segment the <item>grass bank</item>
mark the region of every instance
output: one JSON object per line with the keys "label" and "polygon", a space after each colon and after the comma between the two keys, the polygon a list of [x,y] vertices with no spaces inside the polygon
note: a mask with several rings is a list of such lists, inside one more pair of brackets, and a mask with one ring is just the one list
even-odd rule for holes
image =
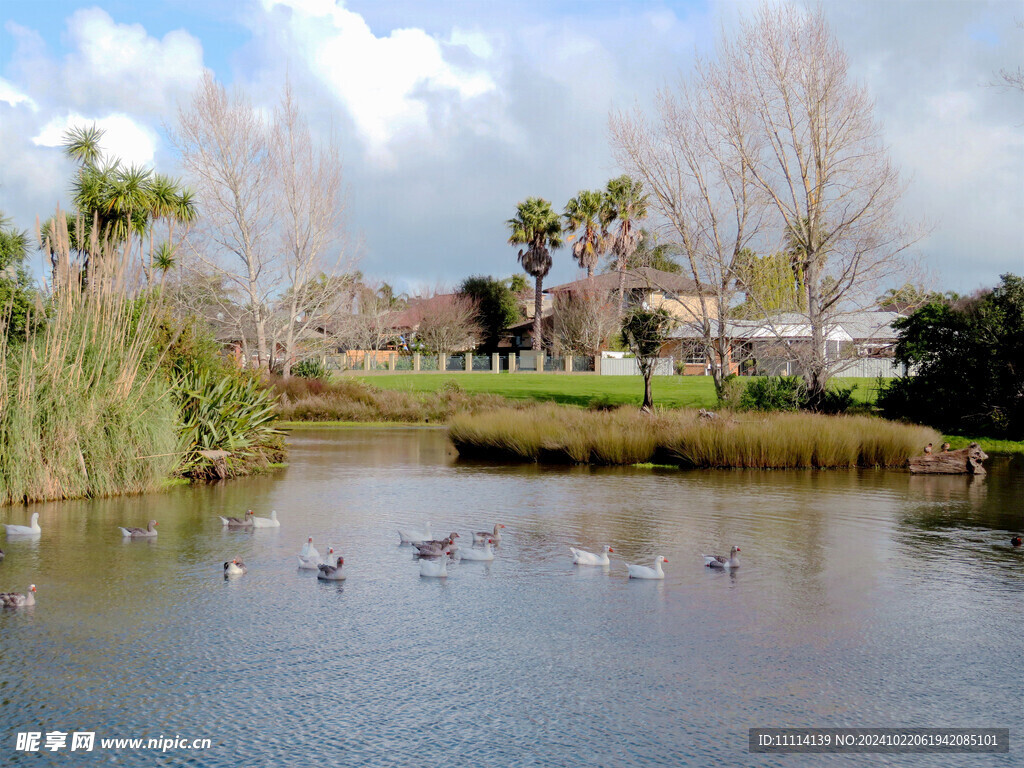
{"label": "grass bank", "polygon": [[[595,403],[611,405],[641,405],[643,394],[643,381],[635,376],[568,375],[553,373],[451,373],[385,374],[362,376],[343,376],[340,381],[360,380],[376,389],[424,395],[438,392],[455,385],[468,394],[490,394],[513,400],[531,400],[587,407]],[[716,408],[718,403],[711,377],[698,376],[653,377],[652,387],[656,406],[663,408]],[[877,380],[866,378],[838,378],[833,381],[835,386],[849,387],[855,385],[854,400],[860,403],[873,403],[877,395]]]}
{"label": "grass bank", "polygon": [[945,435],[942,440],[950,442],[952,449],[965,448],[976,441],[984,452],[991,454],[1019,454],[1024,455],[1024,441],[1001,440],[981,437],[976,438],[953,435]]}
{"label": "grass bank", "polygon": [[650,416],[628,408],[605,412],[546,405],[514,413],[500,409],[485,413],[456,415],[450,422],[450,437],[461,456],[552,463],[628,464],[671,463],[686,467],[810,468],[902,467],[928,443],[941,439],[931,428],[905,425],[865,416],[827,416],[807,413],[723,414],[714,422],[701,421],[694,410],[662,411]]}
{"label": "grass bank", "polygon": [[469,393],[460,384],[452,381],[441,381],[435,390],[418,392],[385,389],[348,377],[329,382],[321,380],[293,377],[274,381],[274,387],[278,395],[277,415],[281,422],[353,424],[370,422],[404,424],[445,424],[454,414],[465,413],[471,414],[516,405],[500,395]]}

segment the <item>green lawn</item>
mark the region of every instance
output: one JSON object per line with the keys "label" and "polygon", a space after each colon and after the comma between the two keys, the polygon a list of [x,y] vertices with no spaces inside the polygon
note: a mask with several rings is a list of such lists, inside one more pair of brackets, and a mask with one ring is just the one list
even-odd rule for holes
{"label": "green lawn", "polygon": [[[530,399],[585,406],[597,397],[614,404],[641,404],[644,384],[639,377],[521,373],[456,373],[387,374],[357,377],[374,387],[415,392],[433,392],[449,381],[455,382],[467,392],[496,394],[515,399]],[[655,404],[664,407],[714,408],[717,403],[712,378],[702,376],[672,376],[668,377],[654,377],[652,385]],[[847,386],[857,383],[856,400],[874,400],[875,379],[837,379],[837,383]]]}

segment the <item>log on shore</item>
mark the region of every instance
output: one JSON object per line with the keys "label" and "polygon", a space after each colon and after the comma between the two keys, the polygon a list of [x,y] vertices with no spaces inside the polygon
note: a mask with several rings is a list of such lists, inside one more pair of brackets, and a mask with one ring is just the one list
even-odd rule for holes
{"label": "log on shore", "polygon": [[971,443],[968,448],[938,453],[934,453],[913,457],[909,461],[909,469],[911,473],[926,474],[968,474],[981,475],[986,473],[982,462],[989,457],[980,448],[977,443]]}

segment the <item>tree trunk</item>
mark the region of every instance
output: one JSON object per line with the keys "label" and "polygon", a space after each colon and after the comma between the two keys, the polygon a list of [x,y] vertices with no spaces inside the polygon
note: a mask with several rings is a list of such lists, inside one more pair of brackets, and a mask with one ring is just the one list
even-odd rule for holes
{"label": "tree trunk", "polygon": [[807,294],[808,318],[811,334],[811,350],[806,365],[805,376],[808,392],[808,400],[811,410],[817,410],[826,390],[828,379],[824,329],[821,308],[820,282],[821,278],[815,255],[810,257],[805,273]]}
{"label": "tree trunk", "polygon": [[619,276],[618,283],[619,305],[619,314],[622,315],[624,311],[624,299],[625,277],[625,259],[621,256],[618,261],[618,266]]}
{"label": "tree trunk", "polygon": [[535,314],[533,328],[533,332],[532,349],[539,352],[542,348],[542,289],[543,277],[538,274],[535,278]]}
{"label": "tree trunk", "polygon": [[644,374],[644,396],[643,403],[641,407],[642,411],[649,413],[653,411],[653,400],[651,383],[655,365],[651,365]]}

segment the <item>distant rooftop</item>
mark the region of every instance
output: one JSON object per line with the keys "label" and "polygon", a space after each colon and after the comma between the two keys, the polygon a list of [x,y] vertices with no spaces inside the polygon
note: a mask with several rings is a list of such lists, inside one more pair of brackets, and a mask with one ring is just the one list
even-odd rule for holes
{"label": "distant rooftop", "polygon": [[[625,271],[625,290],[630,291],[640,289],[652,289],[674,294],[696,294],[696,282],[679,274],[666,272],[648,267],[642,267],[637,269]],[[584,291],[599,291],[606,292],[617,291],[619,284],[619,272],[612,271],[575,281],[547,288],[544,293],[554,293]]]}

